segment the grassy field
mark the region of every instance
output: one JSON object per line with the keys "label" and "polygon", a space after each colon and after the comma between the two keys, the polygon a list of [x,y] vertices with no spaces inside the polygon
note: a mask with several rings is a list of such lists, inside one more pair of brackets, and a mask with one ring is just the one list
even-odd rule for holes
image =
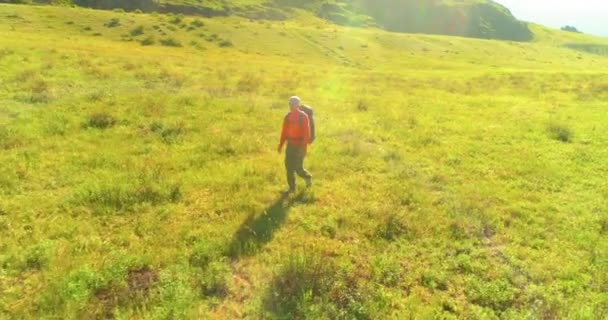
{"label": "grassy field", "polygon": [[[608,156],[608,56],[569,49],[608,45],[607,40],[533,27],[537,39],[527,44],[450,37],[388,33],[380,30],[337,27],[304,12],[287,22],[267,22],[228,17],[213,19],[51,7],[0,5],[0,184],[0,319],[239,319],[599,319],[608,317],[608,186],[605,160]],[[275,152],[287,98],[295,93],[315,108],[318,136],[306,160],[316,185],[292,196],[281,197],[285,184],[282,157]]]}

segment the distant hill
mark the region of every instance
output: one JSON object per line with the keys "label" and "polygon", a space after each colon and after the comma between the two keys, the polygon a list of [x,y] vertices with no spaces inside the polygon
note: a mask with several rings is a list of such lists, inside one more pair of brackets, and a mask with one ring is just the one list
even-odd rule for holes
{"label": "distant hill", "polygon": [[[208,16],[218,16],[239,15],[254,19],[285,20],[294,14],[294,9],[309,11],[319,17],[337,24],[361,27],[377,27],[394,32],[437,34],[489,39],[495,39],[519,41],[531,41],[533,34],[528,27],[527,23],[517,20],[507,8],[495,2],[486,0],[339,0],[332,1],[308,0],[243,0],[233,1],[211,0],[132,0],[128,1],[118,0],[35,0],[38,2],[65,3],[101,9],[111,9],[120,8],[130,11],[134,10],[168,12]],[[25,2],[28,0],[4,0],[4,2]]]}
{"label": "distant hill", "polygon": [[452,35],[478,38],[512,40],[519,41],[528,41],[534,38],[526,23],[517,20],[506,7],[491,1],[482,1],[466,0],[462,1],[418,0],[361,0],[357,2],[364,11],[372,17],[378,25],[390,31]]}

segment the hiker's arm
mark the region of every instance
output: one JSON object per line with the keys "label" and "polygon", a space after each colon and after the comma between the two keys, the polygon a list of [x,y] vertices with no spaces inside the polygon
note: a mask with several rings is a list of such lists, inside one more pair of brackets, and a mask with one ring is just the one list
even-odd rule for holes
{"label": "hiker's arm", "polygon": [[287,122],[284,120],[282,128],[281,136],[280,141],[278,148],[278,152],[281,153],[286,140]]}

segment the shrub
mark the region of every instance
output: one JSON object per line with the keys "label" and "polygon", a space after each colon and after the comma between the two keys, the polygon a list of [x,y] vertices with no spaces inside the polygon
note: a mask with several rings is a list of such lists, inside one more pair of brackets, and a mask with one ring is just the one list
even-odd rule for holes
{"label": "shrub", "polygon": [[117,27],[121,25],[119,18],[112,18],[107,22],[103,25],[109,28],[112,28]]}
{"label": "shrub", "polygon": [[117,121],[116,120],[113,116],[109,114],[104,112],[99,112],[101,113],[96,113],[91,115],[87,121],[86,126],[87,127],[91,128],[104,129],[109,128],[115,125]]}
{"label": "shrub", "polygon": [[26,249],[24,255],[24,259],[22,267],[23,270],[38,270],[48,265],[48,263],[52,254],[51,253],[52,246],[47,242],[43,242],[33,245]]}
{"label": "shrub", "polygon": [[198,241],[194,246],[191,253],[190,257],[189,262],[191,266],[200,268],[205,269],[211,262],[215,260],[219,257],[220,253],[214,246],[207,241]]}
{"label": "shrub", "polygon": [[413,231],[410,227],[406,218],[399,214],[390,214],[378,228],[376,232],[376,235],[386,240],[390,241],[394,241],[402,237],[409,239],[413,237]]}
{"label": "shrub", "polygon": [[567,25],[561,28],[562,31],[577,33],[583,33],[576,28],[577,27]]}
{"label": "shrub", "polygon": [[143,34],[144,32],[144,27],[141,25],[140,25],[130,31],[130,35],[133,36],[138,36]]}
{"label": "shrub", "polygon": [[373,258],[371,264],[371,274],[374,281],[383,285],[390,287],[397,287],[402,280],[403,276],[403,268],[399,259],[391,255],[386,254]]}
{"label": "shrub", "polygon": [[203,27],[205,25],[204,22],[199,19],[195,19],[197,20],[192,21],[190,24],[195,27],[198,28]]}
{"label": "shrub", "polygon": [[148,46],[153,45],[155,44],[155,40],[154,37],[150,36],[149,36],[139,42],[143,46]]}
{"label": "shrub", "polygon": [[221,297],[225,296],[228,292],[227,282],[230,271],[230,267],[225,261],[225,259],[220,259],[215,261],[210,262],[206,269],[202,272],[202,276],[200,282],[201,292],[203,296],[208,296]]}
{"label": "shrub", "polygon": [[490,308],[496,311],[503,311],[511,308],[515,301],[517,290],[510,283],[505,280],[495,280],[493,281],[483,280],[476,277],[470,277],[466,282],[465,292],[468,300],[483,307]]}
{"label": "shrub", "polygon": [[263,302],[264,310],[272,315],[267,318],[286,319],[334,319],[338,318],[349,319],[366,319],[370,318],[365,307],[364,302],[369,298],[355,277],[346,266],[339,267],[333,260],[317,255],[308,255],[296,254],[290,258],[288,262],[281,267],[269,287],[267,295]]}
{"label": "shrub", "polygon": [[49,86],[47,82],[42,78],[35,78],[30,85],[30,91],[31,93],[30,98],[30,102],[35,103],[48,103],[51,98],[51,94]]}
{"label": "shrub", "polygon": [[234,44],[230,41],[228,40],[224,40],[219,43],[219,47],[232,47],[233,45]]}
{"label": "shrub", "polygon": [[551,123],[553,124],[550,124],[548,130],[550,134],[551,138],[552,138],[559,141],[567,143],[572,141],[573,135],[572,131],[566,126],[562,124],[555,123]]}
{"label": "shrub", "polygon": [[182,47],[182,44],[177,40],[173,38],[164,38],[166,39],[161,39],[160,42],[163,46],[176,47]]}
{"label": "shrub", "polygon": [[368,105],[367,103],[363,101],[359,101],[357,105],[357,109],[358,111],[362,111],[363,112],[368,110]]}
{"label": "shrub", "polygon": [[169,23],[177,25],[177,24],[181,24],[183,19],[183,15],[179,14],[174,16],[169,20]]}

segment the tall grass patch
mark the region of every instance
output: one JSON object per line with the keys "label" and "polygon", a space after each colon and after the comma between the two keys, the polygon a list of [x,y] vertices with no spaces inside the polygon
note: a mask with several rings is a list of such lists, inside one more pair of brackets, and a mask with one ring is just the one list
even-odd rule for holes
{"label": "tall grass patch", "polygon": [[164,176],[157,170],[150,171],[146,170],[136,175],[124,175],[110,176],[103,179],[98,178],[90,180],[75,190],[70,203],[87,207],[93,211],[99,213],[118,213],[130,211],[139,206],[144,205],[157,205],[167,203],[176,203],[180,201],[182,197],[181,184],[178,182],[172,182]]}
{"label": "tall grass patch", "polygon": [[561,142],[568,143],[572,142],[574,136],[573,132],[570,127],[562,123],[553,122],[547,125],[547,129],[550,136],[553,139]]}
{"label": "tall grass patch", "polygon": [[281,319],[285,318],[300,319],[370,319],[369,315],[365,305],[369,298],[368,293],[360,284],[352,269],[326,257],[316,254],[309,253],[305,254],[293,254],[278,271],[270,285],[263,303],[264,310],[263,315]]}

